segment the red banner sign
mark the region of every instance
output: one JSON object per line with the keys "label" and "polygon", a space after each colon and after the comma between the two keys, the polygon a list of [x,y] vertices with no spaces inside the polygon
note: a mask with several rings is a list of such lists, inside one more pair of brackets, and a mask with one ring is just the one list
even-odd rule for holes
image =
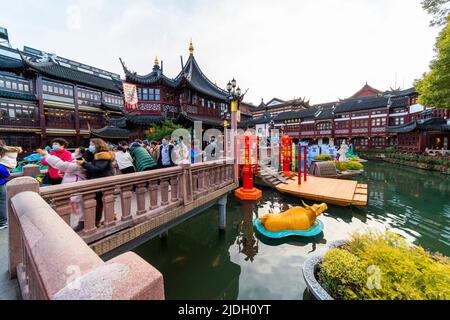
{"label": "red banner sign", "polygon": [[137,93],[136,85],[127,83],[123,83],[123,87],[125,102],[125,109],[133,109],[133,110],[137,109],[138,104],[138,100]]}

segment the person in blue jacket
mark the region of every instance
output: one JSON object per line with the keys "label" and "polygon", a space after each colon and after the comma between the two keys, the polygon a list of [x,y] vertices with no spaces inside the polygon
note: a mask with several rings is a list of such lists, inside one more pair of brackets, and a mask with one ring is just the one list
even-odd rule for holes
{"label": "person in blue jacket", "polygon": [[0,139],[0,230],[7,228],[7,206],[6,187],[7,179],[10,175],[11,171],[16,168],[17,164],[17,155],[23,151],[20,147],[10,147],[6,146],[4,142]]}

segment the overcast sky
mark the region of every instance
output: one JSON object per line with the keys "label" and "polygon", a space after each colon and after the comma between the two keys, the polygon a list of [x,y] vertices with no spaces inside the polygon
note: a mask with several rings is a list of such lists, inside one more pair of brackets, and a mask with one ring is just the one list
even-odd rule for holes
{"label": "overcast sky", "polygon": [[217,1],[211,0],[178,1],[124,0],[94,0],[48,1],[3,1],[0,13],[0,26],[7,27],[12,46],[20,48],[26,45],[123,75],[118,58],[122,57],[129,68],[141,74],[150,73],[156,55],[164,61],[164,74],[174,78],[180,70],[180,54],[187,60],[189,40],[192,36],[197,61],[206,75],[223,88],[231,77],[236,78],[242,89],[249,89],[246,100],[259,105],[262,97],[266,102],[274,96],[285,100],[303,96],[317,104],[351,96],[367,82],[382,91],[394,87],[397,74],[397,86],[408,88],[427,68],[434,55],[433,46],[439,30],[428,26],[430,18],[420,6],[420,0],[238,0]]}

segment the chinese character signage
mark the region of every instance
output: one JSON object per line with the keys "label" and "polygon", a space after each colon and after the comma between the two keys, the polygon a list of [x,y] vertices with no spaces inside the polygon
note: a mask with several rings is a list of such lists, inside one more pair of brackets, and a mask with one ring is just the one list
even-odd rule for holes
{"label": "chinese character signage", "polygon": [[138,100],[137,96],[137,92],[136,85],[127,83],[123,83],[124,96],[125,100],[125,109],[137,109]]}

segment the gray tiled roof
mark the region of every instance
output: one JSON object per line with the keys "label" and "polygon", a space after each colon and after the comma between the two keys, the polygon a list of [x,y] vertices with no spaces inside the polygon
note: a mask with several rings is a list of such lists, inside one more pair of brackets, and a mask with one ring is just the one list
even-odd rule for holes
{"label": "gray tiled roof", "polygon": [[33,70],[45,76],[46,76],[72,82],[83,85],[116,93],[120,93],[121,82],[112,78],[108,79],[67,67],[63,66],[56,62],[33,62],[21,55],[24,64],[26,68]]}

